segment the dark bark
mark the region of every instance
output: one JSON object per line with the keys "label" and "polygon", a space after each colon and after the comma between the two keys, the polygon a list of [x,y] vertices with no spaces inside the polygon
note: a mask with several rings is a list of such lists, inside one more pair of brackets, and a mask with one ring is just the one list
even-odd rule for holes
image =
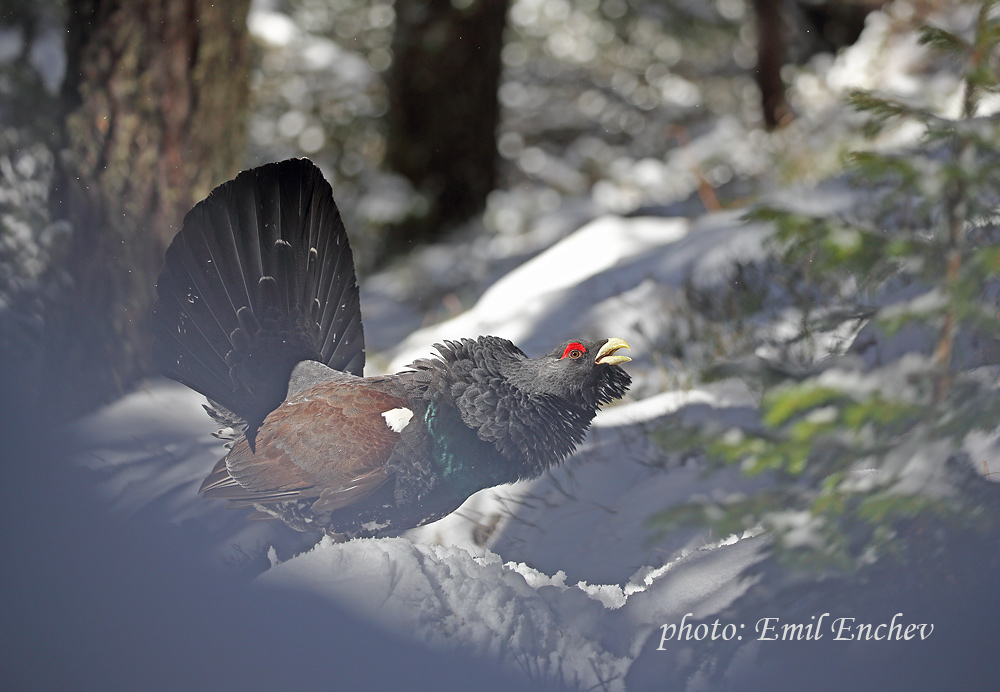
{"label": "dark bark", "polygon": [[833,53],[856,42],[864,28],[868,14],[886,5],[890,0],[828,0],[821,2],[799,0],[796,4],[798,12],[801,16],[800,26],[797,31],[799,42],[806,44],[789,51],[797,64],[804,64],[814,55],[822,52]]}
{"label": "dark bark", "polygon": [[822,2],[799,0],[753,0],[758,46],[758,56],[755,77],[762,96],[762,114],[767,130],[773,130],[794,115],[787,101],[781,71],[784,64],[806,64],[812,56],[822,52],[834,52],[855,42],[863,29],[867,15],[886,4],[889,0],[830,0]]}
{"label": "dark bark", "polygon": [[53,217],[69,219],[73,229],[72,252],[67,269],[73,288],[51,306],[45,324],[40,400],[47,413],[60,419],[83,413],[121,393],[134,380],[151,373],[149,315],[164,250],[189,206],[240,167],[244,143],[244,119],[248,103],[249,46],[246,25],[249,0],[209,3],[196,0],[72,0],[68,3],[67,76],[63,87],[64,117],[63,139],[51,199]]}
{"label": "dark bark", "polygon": [[781,69],[785,60],[785,44],[783,35],[781,9],[782,0],[754,0],[754,4],[758,43],[758,57],[755,77],[761,92],[763,117],[768,130],[775,129],[790,112],[785,97],[785,87],[781,75]]}
{"label": "dark bark", "polygon": [[496,152],[495,133],[499,118],[498,90],[501,67],[500,51],[509,0],[476,0],[464,9],[456,9],[450,0],[409,0],[397,4],[397,23],[393,44],[394,59],[388,82],[390,100],[386,159],[389,167],[408,178],[429,201],[429,211],[422,218],[392,230],[388,237],[387,251],[398,252],[412,242],[430,240],[449,228],[470,218],[484,209],[487,195],[494,187],[496,176]]}

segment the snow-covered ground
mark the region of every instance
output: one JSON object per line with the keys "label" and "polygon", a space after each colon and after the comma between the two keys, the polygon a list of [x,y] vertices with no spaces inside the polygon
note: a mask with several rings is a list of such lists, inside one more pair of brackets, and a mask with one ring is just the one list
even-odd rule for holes
{"label": "snow-covered ground", "polygon": [[[760,257],[765,231],[725,213],[694,220],[649,217],[596,219],[482,289],[478,303],[455,317],[416,331],[370,360],[395,370],[430,350],[433,342],[468,334],[493,333],[516,339],[531,353],[567,338],[624,333],[632,343],[634,395],[600,413],[584,445],[569,461],[534,481],[481,491],[448,518],[396,538],[335,543],[268,523],[243,521],[242,514],[197,496],[197,485],[223,450],[196,394],[173,382],[155,380],[74,427],[79,463],[116,514],[184,526],[188,552],[239,581],[256,574],[245,596],[267,602],[277,594],[307,594],[347,610],[356,617],[443,653],[476,656],[542,685],[574,689],[643,690],[671,675],[696,690],[704,671],[691,661],[720,655],[713,649],[663,647],[664,627],[692,620],[709,624],[732,613],[742,595],[767,586],[769,537],[757,531],[717,538],[692,529],[657,535],[647,523],[656,512],[704,496],[718,501],[762,487],[767,477],[746,477],[734,469],[707,475],[700,459],[671,460],[651,434],[671,416],[690,422],[714,420],[726,427],[755,420],[755,397],[737,380],[657,392],[665,364],[653,360],[655,339],[648,308],[690,279],[705,284],[725,279],[728,263]],[[722,661],[729,671],[725,680],[761,679],[751,653]],[[773,580],[778,597],[767,616],[786,619],[801,610],[800,598],[780,596],[786,575]],[[835,590],[821,609],[801,616],[806,621],[845,602]],[[732,621],[748,635],[759,619]],[[391,335],[394,325],[375,323],[373,329]],[[662,327],[671,316],[659,315],[652,322]],[[784,672],[763,676],[769,686]],[[376,291],[385,277],[371,279]]]}
{"label": "snow-covered ground", "polygon": [[[306,590],[343,604],[358,615],[436,647],[478,653],[537,679],[583,689],[603,684],[608,689],[624,689],[624,678],[651,631],[690,612],[705,618],[731,603],[751,583],[740,572],[761,558],[767,538],[751,535],[711,538],[689,530],[656,541],[646,522],[658,511],[703,493],[720,499],[758,483],[735,472],[707,477],[697,460],[668,469],[650,434],[668,415],[735,420],[754,417],[752,396],[737,382],[633,398],[600,413],[584,446],[570,461],[540,479],[480,492],[451,516],[398,538],[335,543],[300,534],[275,524],[243,521],[242,514],[197,496],[197,485],[223,451],[198,395],[172,382],[154,381],[75,426],[81,464],[93,473],[102,493],[123,516],[143,511],[169,522],[197,524],[205,533],[194,548],[210,559],[264,571],[256,580],[263,599],[271,588]],[[644,320],[656,290],[678,289],[690,275],[722,276],[724,262],[759,255],[762,231],[727,214],[692,222],[683,219],[602,217],[584,226],[490,285],[473,308],[450,320],[417,331],[380,359],[399,369],[440,340],[487,332],[514,339],[532,353],[567,338],[626,334],[633,346],[630,370],[638,379],[660,367],[634,326]]]}

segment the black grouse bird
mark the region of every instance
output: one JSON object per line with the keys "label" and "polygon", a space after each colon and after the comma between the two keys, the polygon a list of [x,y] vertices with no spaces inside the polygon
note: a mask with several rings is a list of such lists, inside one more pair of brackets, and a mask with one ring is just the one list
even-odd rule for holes
{"label": "black grouse bird", "polygon": [[209,397],[208,411],[219,421],[243,431],[201,486],[205,496],[228,499],[231,506],[255,508],[250,518],[279,518],[295,529],[351,536],[375,536],[396,533],[446,516],[477,490],[537,476],[569,455],[585,434],[599,407],[625,395],[631,379],[618,365],[631,359],[616,352],[628,345],[619,338],[564,343],[540,358],[530,359],[509,340],[488,336],[436,344],[439,356],[418,360],[398,374],[365,378],[362,323],[352,253],[330,186],[312,162],[299,158],[244,171],[192,208],[167,251],[154,310],[154,358],[162,372]]}

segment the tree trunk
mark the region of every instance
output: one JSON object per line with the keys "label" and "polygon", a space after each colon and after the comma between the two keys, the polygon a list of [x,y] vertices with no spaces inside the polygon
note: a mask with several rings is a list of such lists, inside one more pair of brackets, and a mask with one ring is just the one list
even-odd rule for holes
{"label": "tree trunk", "polygon": [[70,0],[68,4],[67,75],[63,87],[64,112],[63,149],[58,156],[51,201],[54,219],[67,218],[73,227],[72,252],[67,270],[73,286],[50,309],[46,319],[39,403],[48,415],[61,419],[81,414],[121,393],[127,385],[151,372],[149,317],[165,249],[190,205],[238,169],[244,150],[244,122],[248,104],[249,45],[246,24],[249,0],[209,3],[196,0]]}
{"label": "tree trunk", "polygon": [[497,159],[495,134],[499,118],[498,90],[501,67],[500,57],[508,0],[474,0],[464,9],[457,9],[451,0],[410,0],[397,4],[397,23],[393,43],[394,63],[388,79],[390,101],[386,159],[389,167],[408,178],[429,201],[429,212],[421,219],[390,231],[387,248],[391,252],[404,249],[409,242],[429,240],[444,230],[474,216],[485,208],[486,197],[495,185]]}
{"label": "tree trunk", "polygon": [[785,60],[785,50],[781,11],[782,0],[754,0],[755,15],[758,41],[758,55],[756,71],[756,80],[761,91],[763,116],[767,130],[774,130],[789,113],[785,95],[785,88],[781,75],[781,69]]}

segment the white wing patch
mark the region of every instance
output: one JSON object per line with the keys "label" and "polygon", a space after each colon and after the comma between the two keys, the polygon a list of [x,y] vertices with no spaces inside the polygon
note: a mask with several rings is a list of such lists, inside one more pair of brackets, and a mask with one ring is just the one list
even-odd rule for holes
{"label": "white wing patch", "polygon": [[394,432],[399,433],[403,430],[413,417],[413,411],[404,407],[400,407],[382,413],[388,427]]}

